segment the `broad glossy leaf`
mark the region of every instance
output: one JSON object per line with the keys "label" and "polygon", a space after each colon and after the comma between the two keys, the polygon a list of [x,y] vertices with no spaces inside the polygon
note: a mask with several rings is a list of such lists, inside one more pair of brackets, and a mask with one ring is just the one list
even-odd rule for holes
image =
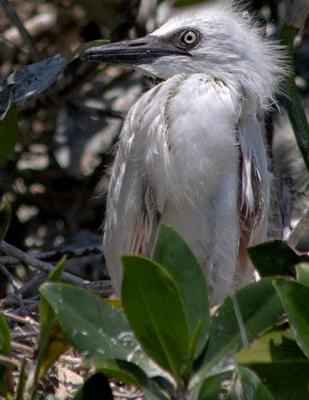
{"label": "broad glossy leaf", "polygon": [[63,332],[67,340],[78,350],[82,352],[89,357],[99,354],[112,358],[117,358],[135,362],[144,369],[152,371],[153,367],[148,358],[142,351],[139,346],[127,323],[123,312],[113,307],[97,296],[89,292],[78,288],[63,284],[46,283],[41,287],[40,291],[53,309]]}
{"label": "broad glossy leaf", "polygon": [[248,251],[250,257],[255,267],[259,273],[262,277],[275,276],[295,276],[295,264],[301,261],[300,257],[284,242],[279,240],[274,241],[265,243],[249,248]]}
{"label": "broad glossy leaf", "polygon": [[282,302],[284,308],[287,314],[291,328],[298,344],[307,357],[309,358],[309,308],[306,301],[309,299],[309,287],[303,285],[297,282],[291,281],[281,281],[277,280],[274,284]]}
{"label": "broad glossy leaf", "polygon": [[[239,349],[243,347],[243,335],[249,344],[260,334],[267,329],[273,326],[279,319],[283,312],[283,308],[276,292],[273,287],[271,282],[267,280],[262,280],[254,284],[249,285],[237,291],[236,296],[238,304],[238,308],[236,311],[234,302],[229,298],[221,305],[212,318],[210,335],[206,351],[200,360],[200,366],[198,371],[193,378],[191,385],[193,386],[197,385],[207,377],[212,370],[212,373],[224,363],[224,360],[233,360],[234,356]],[[239,317],[235,314],[240,313],[244,331],[241,336],[239,322]]]}
{"label": "broad glossy leaf", "polygon": [[131,327],[146,353],[150,355],[158,364],[172,373],[177,380],[181,379],[182,372],[188,364],[190,343],[188,323],[185,314],[183,304],[180,297],[180,294],[174,281],[168,272],[158,264],[148,259],[137,256],[123,256],[122,261],[124,268],[124,274],[122,288],[122,299],[125,312]]}
{"label": "broad glossy leaf", "polygon": [[18,136],[17,113],[15,107],[11,107],[2,121],[0,121],[0,144],[1,142],[0,151],[0,166],[5,164],[8,159],[14,151]]}
{"label": "broad glossy leaf", "polygon": [[159,231],[154,252],[153,258],[169,272],[173,278],[179,290],[184,307],[185,312],[189,325],[191,339],[193,337],[198,321],[200,322],[200,332],[195,353],[197,357],[205,347],[208,338],[210,321],[209,312],[208,292],[206,283],[202,268],[199,264],[195,256],[189,247],[177,232],[169,226],[161,225]]}
{"label": "broad glossy leaf", "polygon": [[10,205],[7,200],[3,199],[1,204],[0,207],[0,240],[2,240],[4,239],[10,224],[11,220],[11,209]]}
{"label": "broad glossy leaf", "polygon": [[143,370],[136,365],[130,362],[122,360],[110,359],[105,358],[100,356],[95,356],[87,361],[87,365],[95,366],[98,371],[101,371],[105,375],[127,384],[136,386],[141,388],[147,400],[168,400],[169,398],[160,390],[158,386],[154,381],[154,380],[148,377]]}
{"label": "broad glossy leaf", "polygon": [[108,380],[101,372],[96,373],[86,380],[82,387],[78,392],[73,398],[73,400],[112,400],[114,399]]}
{"label": "broad glossy leaf", "polygon": [[281,327],[270,331],[255,340],[249,348],[243,349],[237,354],[237,362],[248,366],[256,371],[264,383],[269,389],[275,398],[279,400],[304,400],[309,398],[309,361],[305,356],[298,346],[293,335]]}
{"label": "broad glossy leaf", "polygon": [[68,61],[62,56],[58,54],[52,57],[43,60],[33,64],[30,64],[19,70],[18,70],[8,78],[9,83],[12,84],[13,102],[19,102],[30,97],[41,93],[47,89],[53,84],[64,69]]}
{"label": "broad glossy leaf", "polygon": [[309,287],[309,263],[304,262],[299,264],[296,267],[297,281],[304,285]]}
{"label": "broad glossy leaf", "polygon": [[228,371],[217,375],[211,376],[203,383],[198,399],[199,400],[217,400],[221,398],[233,400],[247,399],[254,400],[272,400],[273,398],[270,392],[253,371],[243,367],[238,367],[236,370]]}

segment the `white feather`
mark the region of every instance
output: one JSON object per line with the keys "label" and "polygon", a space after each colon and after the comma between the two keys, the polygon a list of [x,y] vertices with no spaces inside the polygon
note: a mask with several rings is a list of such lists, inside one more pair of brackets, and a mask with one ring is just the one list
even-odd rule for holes
{"label": "white feather", "polygon": [[284,57],[276,44],[266,40],[247,18],[243,18],[240,12],[228,5],[209,7],[198,14],[173,19],[152,34],[161,37],[167,37],[181,28],[194,28],[200,31],[203,38],[198,46],[191,51],[191,56],[162,57],[151,63],[139,66],[144,72],[166,80],[142,96],[129,112],[122,132],[109,190],[104,242],[105,254],[109,271],[117,293],[120,293],[122,274],[120,256],[125,253],[136,252],[150,256],[159,222],[164,222],[173,226],[190,245],[201,263],[208,281],[212,304],[220,302],[238,286],[252,278],[252,270],[243,248],[266,239],[269,202],[269,178],[266,153],[263,136],[263,112],[271,103],[285,71],[281,64]]}

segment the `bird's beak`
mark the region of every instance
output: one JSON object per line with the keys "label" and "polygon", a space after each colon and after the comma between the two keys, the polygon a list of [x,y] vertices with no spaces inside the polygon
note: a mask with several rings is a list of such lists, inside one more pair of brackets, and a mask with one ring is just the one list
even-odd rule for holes
{"label": "bird's beak", "polygon": [[81,58],[85,60],[109,63],[116,63],[132,65],[148,64],[163,56],[174,55],[187,55],[189,53],[174,46],[174,45],[155,36],[150,35],[143,38],[118,42],[99,46],[91,47],[85,50]]}

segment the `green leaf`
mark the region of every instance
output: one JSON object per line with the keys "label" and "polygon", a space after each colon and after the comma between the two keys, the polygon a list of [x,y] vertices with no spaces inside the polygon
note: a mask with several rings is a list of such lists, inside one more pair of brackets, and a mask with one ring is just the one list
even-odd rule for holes
{"label": "green leaf", "polygon": [[[239,349],[243,347],[244,335],[249,344],[261,333],[275,324],[283,312],[282,306],[277,294],[272,285],[271,281],[266,280],[262,280],[254,284],[251,284],[237,291],[235,296],[239,307],[235,310],[235,302],[228,298],[219,308],[212,317],[210,335],[206,351],[200,361],[200,366],[198,371],[195,375],[192,380],[191,386],[199,385],[207,376],[210,372],[214,373],[214,368],[221,365],[225,359],[231,359]],[[240,313],[244,332],[241,332],[238,313]]]}
{"label": "green leaf", "polygon": [[26,367],[27,363],[25,357],[22,361],[22,363],[19,371],[18,384],[16,391],[16,395],[15,400],[23,400],[24,396],[25,387],[26,377]]}
{"label": "green leaf", "polygon": [[256,400],[272,400],[273,398],[270,392],[263,384],[257,375],[252,371],[243,367],[239,367],[234,371],[228,371],[217,375],[211,376],[203,383],[198,399],[199,400],[217,400],[223,398],[233,400],[245,399]]}
{"label": "green leaf", "polygon": [[15,107],[11,107],[2,121],[0,121],[0,144],[1,142],[0,151],[0,166],[3,166],[11,155],[14,152],[18,137],[17,112]]}
{"label": "green leaf", "polygon": [[10,107],[12,98],[11,93],[11,89],[10,87],[5,80],[0,80],[0,123],[5,117]]}
{"label": "green leaf", "polygon": [[249,348],[243,349],[237,354],[237,362],[254,369],[276,399],[281,400],[304,400],[309,398],[309,361],[304,355],[298,346],[293,335],[289,331],[285,331],[281,326],[257,338]]}
{"label": "green leaf", "polygon": [[290,332],[285,330],[281,327],[270,330],[267,332],[253,342],[249,347],[241,349],[241,350],[237,355],[237,363],[245,365],[268,363],[278,364],[282,363],[286,364],[293,364],[297,363],[306,364],[309,366],[309,362],[299,348],[294,337]]}
{"label": "green leaf", "polygon": [[154,252],[153,258],[167,270],[173,278],[179,290],[184,307],[185,314],[189,324],[190,335],[192,339],[198,324],[200,324],[200,333],[197,342],[195,354],[196,358],[200,354],[205,347],[208,338],[210,323],[209,310],[208,293],[206,281],[202,269],[195,256],[189,247],[177,232],[169,226],[161,225],[159,231]]}
{"label": "green leaf", "polygon": [[3,199],[1,204],[0,207],[0,240],[3,240],[5,237],[8,229],[10,225],[11,219],[11,209],[10,205],[7,200]]}
{"label": "green leaf", "polygon": [[297,281],[306,286],[309,286],[309,263],[304,262],[297,265],[296,266]]}
{"label": "green leaf", "polygon": [[[2,354],[6,356],[9,356],[11,352],[11,344],[10,333],[9,328],[5,319],[3,315],[0,314],[0,354]],[[5,396],[7,393],[6,376],[8,372],[8,367],[3,364],[2,365],[0,361],[0,396]]]}
{"label": "green leaf", "polygon": [[3,315],[1,313],[0,316],[0,353],[4,355],[10,355],[11,351],[11,347],[10,334],[9,328],[5,319]]}
{"label": "green leaf", "polygon": [[113,378],[121,382],[129,385],[133,385],[141,388],[147,400],[168,400],[169,398],[162,392],[160,390],[158,386],[152,379],[147,376],[143,370],[136,365],[130,362],[122,360],[108,359],[104,357],[100,356],[95,356],[87,361],[86,365],[96,366],[97,371],[101,371],[105,375]]}
{"label": "green leaf", "polygon": [[[285,104],[296,139],[308,171],[309,171],[309,127],[299,91],[295,83],[295,77],[292,71],[287,80],[287,96],[285,96]],[[285,25],[281,34],[283,44],[287,46],[290,51],[290,58],[293,60],[292,52],[294,39],[299,29],[291,26]]]}
{"label": "green leaf", "polygon": [[159,365],[168,370],[173,374],[178,382],[181,378],[182,372],[185,368],[189,360],[189,353],[190,341],[188,324],[179,292],[173,279],[163,267],[152,261],[142,257],[136,256],[123,256],[122,261],[124,268],[124,275],[122,287],[122,299],[125,312],[131,327],[146,353],[150,355]]}
{"label": "green leaf", "polygon": [[113,400],[113,396],[108,380],[102,373],[98,372],[93,375],[84,383],[82,387],[78,392],[73,398],[73,400]]}
{"label": "green leaf", "polygon": [[40,292],[53,308],[62,330],[67,340],[78,350],[84,353],[85,356],[90,357],[100,354],[110,358],[115,358],[133,361],[145,370],[153,371],[153,366],[150,362],[147,356],[143,353],[138,344],[128,325],[123,312],[113,307],[97,296],[84,290],[64,284],[46,283],[41,287]]}
{"label": "green leaf", "polygon": [[13,101],[18,102],[22,101],[30,97],[41,94],[43,92],[51,86],[62,72],[66,66],[68,62],[66,58],[58,54],[53,56],[32,64],[27,65],[10,75],[7,80],[12,86]]}
{"label": "green leaf", "polygon": [[101,46],[107,44],[111,42],[108,40],[102,39],[98,39],[100,40],[96,40],[88,42],[87,42],[82,45],[74,51],[70,59],[70,62],[74,60],[75,58],[79,58],[83,59],[83,58],[85,51],[89,49],[89,48]]}
{"label": "green leaf", "polygon": [[[48,367],[53,364],[56,359],[71,346],[64,337],[52,308],[43,296],[40,299],[39,311],[40,319],[40,333],[38,349],[38,353],[37,366],[39,370],[38,378],[40,379],[45,373]],[[48,282],[60,282],[65,263],[67,257],[63,257],[56,266],[53,272],[50,273],[47,279]]]}
{"label": "green leaf", "polygon": [[273,283],[279,295],[288,317],[291,328],[298,344],[307,357],[309,358],[309,308],[307,304],[309,297],[309,287],[293,281],[279,281],[279,280]]}
{"label": "green leaf", "polygon": [[285,242],[278,240],[273,241],[265,243],[249,248],[248,251],[250,257],[255,267],[259,273],[262,277],[277,276],[295,276],[295,270],[294,266],[302,260]]}
{"label": "green leaf", "polygon": [[[38,381],[43,377],[47,370],[70,346],[69,342],[65,338],[62,332],[53,310],[49,304],[43,296],[41,296],[39,305],[40,325],[40,333],[37,352],[37,360],[34,372],[34,374],[30,374],[26,384],[27,388],[32,388],[32,398],[35,398]],[[63,257],[56,266],[54,270],[48,276],[47,281],[54,282],[60,281],[63,270],[66,257]]]}

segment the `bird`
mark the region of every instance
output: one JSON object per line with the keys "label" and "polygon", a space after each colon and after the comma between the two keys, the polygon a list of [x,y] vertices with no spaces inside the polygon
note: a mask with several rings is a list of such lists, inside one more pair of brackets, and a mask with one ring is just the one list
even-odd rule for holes
{"label": "bird", "polygon": [[225,1],[206,6],[202,9],[176,16],[145,37],[90,47],[83,54],[83,60],[127,65],[139,70],[154,80],[154,86],[140,97],[128,112],[120,136],[114,164],[112,168],[107,201],[103,245],[107,266],[116,294],[120,296],[123,273],[120,259],[123,254],[133,253],[151,257],[160,223],[164,223],[174,228],[190,246],[202,266],[208,285],[211,305],[220,304],[224,299],[253,278],[253,269],[247,253],[247,247],[266,241],[270,204],[271,176],[265,141],[264,115],[276,102],[276,93],[281,92],[286,70],[285,50],[276,42],[266,37],[255,20],[242,5]]}

